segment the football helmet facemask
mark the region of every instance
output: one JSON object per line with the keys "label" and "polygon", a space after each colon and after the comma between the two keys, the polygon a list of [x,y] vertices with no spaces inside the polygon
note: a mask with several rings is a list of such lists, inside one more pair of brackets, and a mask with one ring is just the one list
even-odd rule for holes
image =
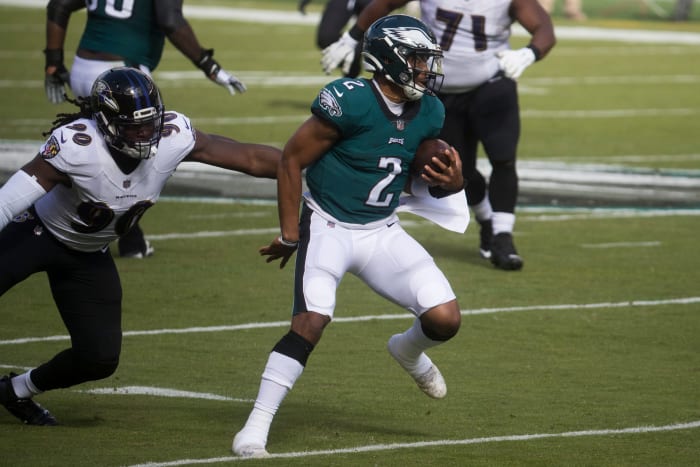
{"label": "football helmet facemask", "polygon": [[93,116],[108,145],[120,153],[136,159],[148,159],[156,154],[161,135],[164,116],[164,108],[159,90],[151,78],[146,74],[137,69],[128,67],[117,67],[102,73],[93,84],[90,97]]}
{"label": "football helmet facemask", "polygon": [[439,90],[443,83],[442,60],[443,54],[434,34],[422,21],[407,15],[390,15],[375,21],[365,33],[362,55],[366,64],[366,69],[382,74],[390,81],[401,87],[407,99],[412,101],[420,99],[425,93],[433,95]]}

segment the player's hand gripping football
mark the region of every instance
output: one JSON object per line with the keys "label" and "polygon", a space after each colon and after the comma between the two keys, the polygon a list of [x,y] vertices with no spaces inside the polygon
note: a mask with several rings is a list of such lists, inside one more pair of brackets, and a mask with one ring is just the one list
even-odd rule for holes
{"label": "player's hand gripping football", "polygon": [[281,258],[280,269],[284,268],[287,263],[298,247],[298,242],[291,242],[287,241],[280,235],[273,240],[268,246],[259,248],[259,252],[261,256],[267,256],[266,261],[268,263]]}
{"label": "player's hand gripping football", "polygon": [[64,64],[63,49],[46,49],[44,52],[46,57],[45,70],[45,89],[48,100],[54,104],[60,104],[66,100],[66,88],[69,87],[70,79],[69,73]]}
{"label": "player's hand gripping football", "polygon": [[323,69],[326,74],[330,74],[340,65],[344,74],[348,74],[353,62],[358,41],[351,37],[349,32],[345,32],[339,40],[326,47],[322,52],[321,64]]}
{"label": "player's hand gripping football", "polygon": [[231,95],[235,95],[237,93],[244,93],[247,89],[243,82],[230,73],[223,69],[217,61],[213,59],[213,49],[209,49],[204,51],[197,65],[210,80],[228,89]]}
{"label": "player's hand gripping football", "polygon": [[438,157],[433,157],[431,163],[426,165],[420,176],[430,187],[437,187],[449,193],[455,193],[464,188],[464,180],[462,172],[462,163],[458,152],[452,145],[445,149],[444,148],[443,153],[446,158]]}

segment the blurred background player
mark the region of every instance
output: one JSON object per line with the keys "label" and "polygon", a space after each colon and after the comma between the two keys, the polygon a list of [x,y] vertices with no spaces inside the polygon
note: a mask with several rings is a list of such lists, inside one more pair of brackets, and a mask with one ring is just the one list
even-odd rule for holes
{"label": "blurred background player", "polygon": [[[159,65],[166,38],[211,80],[227,89],[232,94],[245,92],[246,86],[233,75],[223,69],[213,58],[213,50],[203,48],[199,43],[188,21],[184,18],[182,10],[183,0],[137,0],[118,2],[75,0],[50,0],[47,7],[46,38],[45,91],[50,102],[58,104],[65,100],[67,84],[76,97],[89,97],[93,82],[102,72],[118,66],[131,66],[149,74]],[[88,6],[86,24],[70,72],[64,64],[64,44],[68,25],[72,13]],[[130,232],[118,241],[119,254],[123,257],[142,258],[153,254],[153,248],[145,238],[140,226],[136,224]]]}
{"label": "blurred background player", "polygon": [[122,67],[107,71],[96,80],[90,99],[72,101],[79,107],[78,113],[60,113],[38,154],[13,175],[0,189],[0,297],[12,287],[37,272],[46,272],[54,301],[70,336],[70,346],[37,367],[20,375],[10,374],[0,378],[0,404],[27,425],[56,425],[56,417],[31,399],[42,392],[109,377],[117,370],[121,348],[122,289],[118,272],[108,245],[122,235],[157,201],[166,182],[182,161],[195,161],[260,177],[275,178],[281,151],[273,147],[239,142],[223,136],[204,133],[194,128],[188,117],[174,111],[166,112],[158,88],[149,76],[134,68]]}
{"label": "blurred background player", "polygon": [[[358,15],[372,0],[329,0],[325,5],[317,31],[317,45],[320,49],[324,49],[339,39],[343,33],[350,20]],[[353,61],[343,70],[343,75],[349,77],[358,77],[362,72],[362,62],[361,58],[362,46],[362,42],[360,39],[356,47],[356,52]],[[418,0],[412,0],[407,3],[405,10],[406,14],[416,17],[420,16],[420,9]],[[306,7],[312,0],[301,0],[298,6],[299,10],[302,14],[306,14]]]}
{"label": "blurred background player", "polygon": [[[516,81],[527,67],[544,57],[555,44],[554,29],[550,17],[536,0],[421,0],[421,18],[435,33],[444,53],[444,84],[438,95],[445,105],[446,115],[440,137],[455,147],[462,158],[468,203],[480,225],[480,254],[498,268],[505,270],[520,270],[524,262],[514,246],[513,235],[518,189],[516,155],[520,132],[520,116]],[[374,0],[360,13],[356,24],[335,43],[323,50],[321,62],[325,72],[329,73],[353,59],[357,42],[372,22],[405,5],[408,0]],[[531,35],[529,45],[512,51],[509,42],[513,21],[519,22]],[[483,146],[492,168],[488,186],[485,178],[477,169],[476,161],[479,142]]]}
{"label": "blurred background player", "polygon": [[[344,31],[349,21],[354,17],[358,15],[361,11],[372,0],[329,0],[325,6],[317,30],[317,37],[316,35],[317,46],[322,50],[339,39]],[[354,59],[347,69],[343,71],[344,76],[355,77],[359,75],[362,71],[362,62],[361,58],[362,44],[361,39],[357,45]],[[305,9],[311,0],[301,0],[299,4],[299,10],[305,14]]]}
{"label": "blurred background player", "polygon": [[[302,373],[309,357],[334,315],[337,288],[346,272],[354,274],[380,295],[411,312],[416,317],[409,329],[390,338],[387,347],[390,354],[428,396],[439,399],[445,397],[447,389],[443,376],[425,352],[450,340],[458,331],[461,321],[460,308],[450,284],[427,251],[403,229],[396,214],[400,195],[409,180],[409,167],[422,140],[436,137],[444,118],[444,107],[433,93],[442,83],[441,64],[442,53],[429,29],[418,19],[405,15],[394,15],[378,20],[366,33],[363,54],[374,72],[372,80],[341,78],[325,85],[311,106],[311,115],[297,130],[285,145],[278,172],[278,204],[281,234],[259,252],[270,262],[279,259],[282,268],[297,250],[293,311],[290,330],[277,343],[269,355],[261,380],[257,399],[245,425],[234,437],[232,451],[242,457],[265,457],[270,426],[281,403]],[[462,190],[464,184],[458,154],[451,147],[448,155],[450,164],[435,171],[427,165],[421,180],[437,190],[436,197]],[[302,171],[305,167],[309,192],[302,195]]]}

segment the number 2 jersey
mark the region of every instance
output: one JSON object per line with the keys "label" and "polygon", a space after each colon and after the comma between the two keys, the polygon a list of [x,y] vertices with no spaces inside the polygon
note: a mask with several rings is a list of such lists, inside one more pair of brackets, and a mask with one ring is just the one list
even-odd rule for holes
{"label": "number 2 jersey", "polygon": [[419,101],[405,102],[402,114],[397,116],[390,111],[376,86],[370,80],[342,78],[331,82],[323,87],[311,107],[311,113],[335,126],[341,135],[340,139],[322,156],[306,169],[306,181],[312,198],[309,204],[313,207],[319,207],[334,220],[347,224],[369,224],[392,216],[398,204],[400,195],[408,179],[410,164],[422,139],[437,137],[444,120],[444,107],[436,96],[424,95]]}
{"label": "number 2 jersey", "polygon": [[509,49],[512,19],[509,15],[511,0],[420,0],[421,19],[433,30],[444,53],[443,68],[445,77],[440,93],[459,93],[469,91],[492,78],[500,71],[496,52]]}
{"label": "number 2 jersey", "polygon": [[195,142],[194,130],[188,118],[175,112],[167,112],[156,156],[142,160],[133,172],[126,174],[119,169],[94,121],[90,119],[80,119],[55,129],[40,150],[40,154],[46,162],[70,178],[71,186],[57,185],[35,203],[35,210],[45,226],[58,240],[72,249],[84,252],[93,252],[102,249],[128,231],[151,205],[156,202],[165,184],[175,171],[178,165],[193,149]]}

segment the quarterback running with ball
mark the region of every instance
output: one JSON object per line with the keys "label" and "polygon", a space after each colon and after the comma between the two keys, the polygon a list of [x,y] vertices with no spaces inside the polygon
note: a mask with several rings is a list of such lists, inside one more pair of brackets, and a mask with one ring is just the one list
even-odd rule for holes
{"label": "quarterback running with ball", "polygon": [[[247,457],[265,456],[269,429],[278,408],[303,371],[311,353],[334,316],[336,289],[345,273],[354,274],[382,296],[412,313],[416,318],[410,328],[389,338],[388,352],[427,395],[437,399],[445,397],[447,389],[441,372],[425,353],[428,349],[444,343],[457,334],[461,321],[460,309],[450,284],[427,251],[402,228],[396,213],[401,192],[410,180],[410,166],[421,140],[437,137],[444,119],[444,105],[433,95],[442,82],[441,66],[442,52],[430,30],[420,21],[410,16],[396,15],[377,20],[365,34],[363,57],[375,71],[372,79],[338,79],[323,87],[311,107],[311,115],[297,130],[285,146],[278,171],[278,201],[281,235],[259,251],[269,261],[281,259],[280,268],[297,252],[291,329],[274,346],[263,372],[257,399],[244,427],[234,436],[233,453]],[[458,153],[451,147],[448,164],[439,163],[436,170],[426,164],[422,178],[436,197],[462,191],[463,181]],[[304,168],[309,191],[302,198],[302,172]]]}

